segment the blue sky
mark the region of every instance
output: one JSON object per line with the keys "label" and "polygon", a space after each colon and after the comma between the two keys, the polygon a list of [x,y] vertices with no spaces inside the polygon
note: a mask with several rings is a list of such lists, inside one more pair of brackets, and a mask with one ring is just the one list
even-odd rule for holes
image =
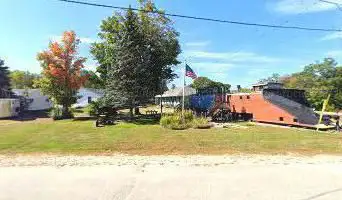
{"label": "blue sky", "polygon": [[[322,59],[330,55],[342,63],[342,33],[314,32],[291,30],[270,29],[257,27],[250,27],[174,18],[175,28],[181,33],[180,40],[183,52],[180,56],[181,61],[186,60],[198,75],[234,85],[248,86],[260,79],[275,73],[286,74],[299,71],[306,65]],[[88,58],[87,65],[88,69],[94,69],[96,62],[89,53],[90,44],[98,39],[97,35],[101,21],[112,14],[114,10],[110,9],[68,4],[52,0],[0,0],[0,56],[12,70],[17,69],[39,73],[41,69],[36,59],[37,53],[47,47],[49,40],[55,40],[66,30],[74,30],[81,39],[80,54]],[[342,29],[342,12],[333,5],[313,0],[213,0],[209,1],[199,0],[176,0],[168,1],[156,0],[156,5],[170,13],[216,18],[239,21],[284,25],[291,25]],[[136,5],[136,0],[86,0],[93,2],[121,6]],[[177,85],[182,85],[182,77],[174,81]],[[181,65],[175,68],[177,73],[181,73]],[[341,4],[342,0],[330,0]],[[188,83],[192,80],[187,78]]]}

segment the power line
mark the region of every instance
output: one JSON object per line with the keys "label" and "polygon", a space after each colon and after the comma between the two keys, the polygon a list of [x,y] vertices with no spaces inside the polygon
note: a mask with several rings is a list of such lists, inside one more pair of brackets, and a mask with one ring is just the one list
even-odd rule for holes
{"label": "power line", "polygon": [[342,5],[342,4],[341,4],[327,0],[318,0],[318,1],[330,4],[335,5],[341,12],[342,10],[342,6],[341,8]]}
{"label": "power line", "polygon": [[131,9],[135,11],[139,11],[149,13],[159,14],[172,17],[183,18],[197,20],[208,21],[212,22],[225,23],[238,25],[249,26],[253,26],[269,28],[288,29],[300,30],[309,31],[313,31],[332,32],[342,32],[342,30],[340,29],[336,29],[316,28],[297,26],[291,26],[273,25],[269,24],[253,23],[244,22],[219,19],[200,17],[183,15],[179,14],[173,14],[164,12],[156,11],[149,11],[135,8],[131,8],[118,6],[107,5],[103,4],[93,3],[81,1],[71,0],[56,0],[58,1],[77,4],[84,5],[99,7],[108,8],[118,9],[123,10],[127,10]]}

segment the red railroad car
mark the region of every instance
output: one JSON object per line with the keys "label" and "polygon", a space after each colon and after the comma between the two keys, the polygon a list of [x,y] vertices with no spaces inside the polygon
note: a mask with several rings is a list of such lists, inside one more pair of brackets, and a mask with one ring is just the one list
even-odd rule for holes
{"label": "red railroad car", "polygon": [[231,112],[242,116],[246,116],[254,121],[261,122],[308,127],[314,127],[318,122],[318,117],[310,107],[305,97],[305,90],[289,89],[284,89],[280,83],[268,83],[266,84],[253,85],[253,93],[244,93],[226,94],[226,101]]}

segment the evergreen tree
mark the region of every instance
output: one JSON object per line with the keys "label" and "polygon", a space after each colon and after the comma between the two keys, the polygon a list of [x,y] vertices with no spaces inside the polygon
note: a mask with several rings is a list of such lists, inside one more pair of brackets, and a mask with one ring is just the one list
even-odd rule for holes
{"label": "evergreen tree", "polygon": [[10,81],[9,74],[10,74],[9,70],[7,66],[5,66],[4,61],[0,59],[0,97],[6,97],[5,92],[7,95],[10,90]]}
{"label": "evergreen tree", "polygon": [[[102,22],[99,36],[103,42],[93,44],[91,52],[100,64],[96,71],[101,74],[101,79],[105,80],[106,84],[104,101],[105,106],[128,106],[132,112],[134,107],[145,103],[156,95],[162,93],[165,89],[166,83],[170,81],[176,76],[172,69],[172,66],[178,64],[177,56],[180,54],[180,48],[177,37],[178,33],[173,29],[170,21],[162,13],[158,14],[151,14],[144,12],[135,13],[130,9],[126,12],[122,13],[116,13]],[[153,3],[149,1],[140,1],[142,10],[148,11],[156,9]]]}
{"label": "evergreen tree", "polygon": [[139,26],[137,15],[130,9],[126,14],[125,19],[122,25],[122,31],[118,34],[117,49],[117,54],[116,61],[112,65],[108,67],[107,82],[105,92],[105,102],[114,106],[128,106],[132,117],[133,113],[133,109],[138,101],[143,98],[145,90],[145,80],[148,75],[146,72],[146,66],[144,62],[144,49],[143,36]]}

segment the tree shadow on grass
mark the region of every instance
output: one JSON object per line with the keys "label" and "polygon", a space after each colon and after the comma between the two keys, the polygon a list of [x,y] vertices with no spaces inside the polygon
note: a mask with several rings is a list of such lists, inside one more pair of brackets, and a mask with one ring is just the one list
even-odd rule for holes
{"label": "tree shadow on grass", "polygon": [[19,121],[31,121],[39,119],[45,119],[50,118],[49,116],[49,112],[48,110],[45,110],[41,111],[26,111],[22,113],[17,117],[10,118],[10,120]]}
{"label": "tree shadow on grass", "polygon": [[132,123],[138,125],[155,125],[159,124],[159,120],[160,122],[159,118],[140,118],[136,119],[130,123]]}
{"label": "tree shadow on grass", "polygon": [[[132,118],[129,115],[125,114],[120,114],[116,116],[111,118],[112,117],[107,117],[110,119],[115,123],[112,125],[115,125],[121,122],[129,123],[137,125],[158,125],[160,121],[160,115],[152,115],[154,116],[146,115],[137,115]],[[100,118],[98,117],[91,116],[88,116],[84,117],[76,117],[72,120],[77,121],[95,121]]]}
{"label": "tree shadow on grass", "polygon": [[159,124],[160,119],[160,115],[135,115],[133,119],[131,118],[127,115],[120,115],[122,116],[118,116],[117,120],[127,122],[127,123],[131,123],[137,125],[155,125]]}

